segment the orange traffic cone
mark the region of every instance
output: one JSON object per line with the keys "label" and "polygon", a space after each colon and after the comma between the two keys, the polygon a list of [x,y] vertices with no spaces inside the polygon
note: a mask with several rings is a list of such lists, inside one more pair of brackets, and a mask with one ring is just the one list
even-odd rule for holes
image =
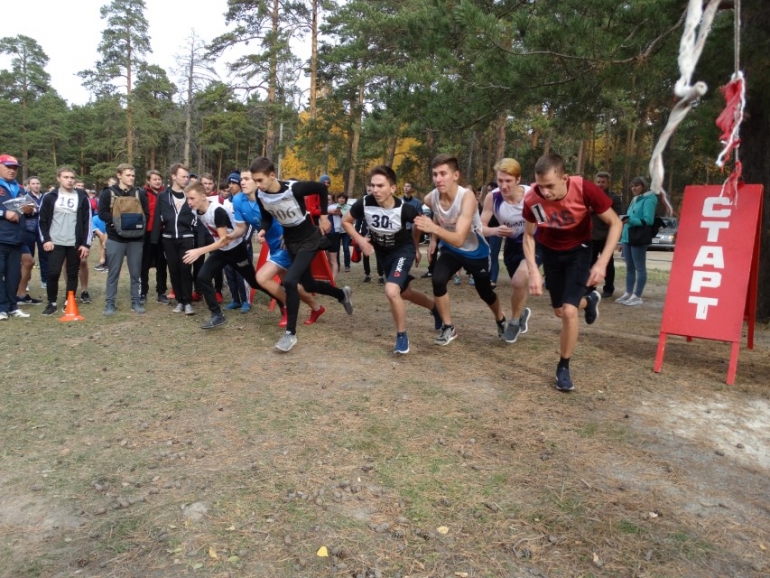
{"label": "orange traffic cone", "polygon": [[68,292],[65,314],[58,320],[61,322],[82,321],[86,319],[79,314],[78,306],[76,301],[75,292],[72,291]]}

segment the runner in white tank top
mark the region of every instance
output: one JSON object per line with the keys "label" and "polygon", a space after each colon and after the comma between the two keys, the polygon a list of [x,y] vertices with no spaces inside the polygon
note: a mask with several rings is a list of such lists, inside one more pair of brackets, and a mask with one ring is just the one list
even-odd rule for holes
{"label": "runner in white tank top", "polygon": [[[511,280],[512,291],[511,296],[511,318],[500,338],[507,343],[515,343],[519,335],[527,332],[531,310],[525,307],[529,280],[528,270],[523,252],[522,241],[526,222],[522,214],[524,196],[531,187],[521,184],[521,169],[519,163],[513,159],[504,158],[495,165],[498,188],[486,196],[480,219],[483,226],[483,235],[488,236],[497,236],[505,238],[504,262]],[[500,224],[497,228],[487,226],[494,214]]]}
{"label": "runner in white tank top", "polygon": [[433,342],[438,345],[446,345],[456,338],[457,334],[451,318],[450,302],[447,292],[447,285],[451,277],[463,267],[473,276],[477,293],[492,311],[497,325],[498,335],[502,335],[505,325],[505,320],[497,296],[491,286],[490,274],[489,247],[482,234],[476,197],[470,191],[457,185],[460,175],[456,157],[441,154],[432,161],[433,179],[436,189],[427,195],[425,202],[433,212],[433,219],[425,216],[416,216],[415,225],[419,231],[431,234],[430,255],[438,242],[440,249],[433,271],[432,280],[434,299],[443,324],[439,334]]}

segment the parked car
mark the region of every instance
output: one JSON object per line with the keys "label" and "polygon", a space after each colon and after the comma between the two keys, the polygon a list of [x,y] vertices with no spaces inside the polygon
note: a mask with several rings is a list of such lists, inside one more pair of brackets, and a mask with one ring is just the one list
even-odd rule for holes
{"label": "parked car", "polygon": [[677,218],[665,216],[655,218],[661,220],[661,225],[656,235],[655,235],[647,249],[653,249],[672,250],[674,249],[678,232],[679,223]]}

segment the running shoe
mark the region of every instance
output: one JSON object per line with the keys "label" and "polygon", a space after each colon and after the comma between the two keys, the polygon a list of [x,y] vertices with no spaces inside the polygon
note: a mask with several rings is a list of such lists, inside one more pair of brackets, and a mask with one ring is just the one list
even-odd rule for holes
{"label": "running shoe", "polygon": [[146,294],[142,294],[141,296],[140,294],[140,298],[139,302],[141,306],[142,306],[146,305],[147,301],[147,296]]}
{"label": "running shoe", "polygon": [[471,276],[469,280],[469,285],[471,286],[475,286],[475,280],[473,276]]}
{"label": "running shoe", "polygon": [[184,308],[184,311],[185,315],[195,315],[195,311],[192,306],[191,304],[186,304]]}
{"label": "running shoe", "polygon": [[297,336],[287,331],[274,346],[278,351],[287,352],[291,350],[297,343]]}
{"label": "running shoe", "polygon": [[454,285],[460,285],[461,283],[461,279],[460,275],[455,275],[454,280]]}
{"label": "running shoe", "polygon": [[98,264],[94,266],[94,269],[99,272],[103,272],[107,271],[107,267],[106,263],[98,263]]}
{"label": "running shoe", "polygon": [[82,304],[90,304],[92,301],[90,295],[88,291],[83,291],[80,296]]}
{"label": "running shoe", "polygon": [[643,302],[642,298],[634,295],[632,295],[629,299],[624,302],[623,304],[629,306],[639,306],[643,304]]}
{"label": "running shoe", "polygon": [[440,334],[434,339],[434,344],[442,346],[448,345],[452,341],[457,337],[457,333],[454,326],[446,326],[446,325],[442,327]]}
{"label": "running shoe", "polygon": [[0,321],[7,320],[8,320],[8,313],[4,312],[0,312]]}
{"label": "running shoe", "polygon": [[568,392],[574,390],[574,386],[570,376],[569,367],[562,367],[557,369],[556,378],[556,387],[558,391]]}
{"label": "running shoe", "polygon": [[352,290],[349,286],[343,287],[343,291],[345,295],[344,299],[342,302],[343,307],[348,315],[352,315],[353,311],[353,305],[351,300]]}
{"label": "running shoe", "polygon": [[310,315],[308,319],[304,321],[304,325],[310,325],[315,324],[320,317],[325,312],[325,308],[321,305],[317,311],[311,311]]}
{"label": "running shoe", "polygon": [[194,291],[192,295],[192,301],[195,302],[199,302],[203,299],[203,295],[200,293],[196,291]]}
{"label": "running shoe", "polygon": [[626,292],[624,294],[615,300],[615,303],[624,304],[629,299],[633,296],[633,294]]}
{"label": "running shoe", "polygon": [[111,316],[115,314],[116,313],[116,309],[114,305],[109,303],[107,303],[103,311],[103,315],[106,316]]}
{"label": "running shoe", "polygon": [[286,327],[288,322],[288,312],[286,308],[282,306],[281,311],[281,319],[278,324],[279,327]]}
{"label": "running shoe", "polygon": [[518,337],[521,332],[521,322],[514,324],[512,319],[506,326],[500,338],[507,343],[515,343]]}
{"label": "running shoe", "polygon": [[142,314],[146,313],[146,309],[142,306],[141,302],[137,302],[137,303],[132,304],[131,309],[134,312],[138,314]]}
{"label": "running shoe", "polygon": [[363,283],[370,283],[371,281],[371,277],[370,275],[366,275],[363,281]]}
{"label": "running shoe", "polygon": [[172,313],[183,313],[184,311],[184,307],[182,303],[178,303],[172,310]]}
{"label": "running shoe", "polygon": [[243,303],[241,307],[241,313],[244,314],[249,313],[251,310],[251,305],[248,303]]}
{"label": "running shoe", "polygon": [[200,327],[205,330],[212,329],[227,323],[227,319],[220,313],[218,314],[213,314],[209,320]]}
{"label": "running shoe", "polygon": [[379,276],[378,279],[378,284],[385,284],[385,281],[384,276]]}
{"label": "running shoe", "polygon": [[25,318],[29,318],[30,314],[25,312],[21,309],[17,309],[12,311],[8,312],[9,317]]}
{"label": "running shoe", "polygon": [[162,304],[166,304],[166,305],[170,304],[170,301],[168,297],[165,293],[159,293],[157,297],[157,302]]}
{"label": "running shoe", "polygon": [[395,346],[393,352],[396,354],[408,354],[410,350],[409,345],[409,341],[406,332],[402,333],[397,333],[396,341]]}
{"label": "running shoe", "polygon": [[525,307],[519,319],[520,333],[523,334],[527,333],[528,329],[528,322],[531,316],[531,309],[529,308]]}
{"label": "running shoe", "polygon": [[41,282],[41,289],[46,290],[47,288],[47,282]]}
{"label": "running shoe", "polygon": [[585,314],[585,320],[588,325],[593,324],[599,316],[599,305],[601,301],[601,295],[595,290],[585,297],[586,301]]}
{"label": "running shoe", "polygon": [[242,307],[242,303],[233,301],[224,306],[223,309],[228,310],[232,310],[241,309]]}
{"label": "running shoe", "polygon": [[57,304],[52,302],[49,302],[49,303],[44,310],[43,309],[42,315],[50,316],[57,312]]}
{"label": "running shoe", "polygon": [[501,340],[506,328],[506,320],[504,316],[501,321],[496,321],[498,336]]}
{"label": "running shoe", "polygon": [[423,278],[432,278],[433,274],[431,271],[429,271],[425,273],[420,277]]}
{"label": "running shoe", "polygon": [[22,297],[16,297],[17,304],[28,305],[37,305],[42,304],[42,300],[32,298],[28,293]]}

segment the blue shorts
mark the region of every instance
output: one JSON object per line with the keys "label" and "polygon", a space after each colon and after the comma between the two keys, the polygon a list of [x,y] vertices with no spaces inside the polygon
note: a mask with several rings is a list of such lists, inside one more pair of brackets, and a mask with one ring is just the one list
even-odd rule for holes
{"label": "blue shorts", "polygon": [[408,275],[415,258],[415,247],[409,244],[389,253],[383,254],[377,253],[377,261],[382,263],[384,276],[386,277],[387,282],[397,284],[403,292],[415,277]]}
{"label": "blue shorts", "polygon": [[267,260],[272,263],[285,270],[288,270],[292,263],[291,257],[289,253],[286,249],[281,249],[273,252],[271,249]]}

